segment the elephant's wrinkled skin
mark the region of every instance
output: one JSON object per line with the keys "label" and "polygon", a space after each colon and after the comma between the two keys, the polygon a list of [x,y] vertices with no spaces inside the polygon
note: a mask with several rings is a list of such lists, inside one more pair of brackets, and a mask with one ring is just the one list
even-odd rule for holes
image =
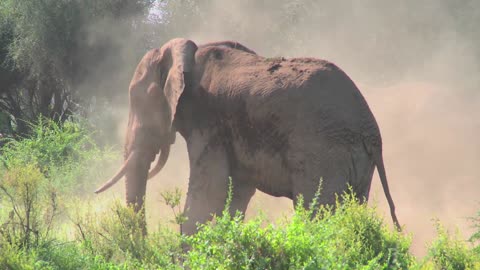
{"label": "elephant's wrinkled skin", "polygon": [[224,206],[227,193],[227,179],[231,175],[233,184],[233,198],[230,211],[245,211],[250,200],[257,189],[274,196],[285,196],[295,201],[299,194],[303,194],[307,206],[318,188],[319,182],[323,178],[320,204],[331,204],[335,203],[335,194],[344,192],[350,184],[357,196],[363,200],[368,198],[374,168],[377,167],[394,223],[398,224],[387,182],[382,157],[382,141],[376,121],[365,100],[356,86],[344,72],[332,63],[314,58],[272,59],[262,57],[240,44],[228,41],[206,44],[198,47],[192,41],[184,39],[173,39],[160,48],[149,51],[139,63],[130,85],[130,112],[125,149],[125,163],[120,172],[96,192],[104,191],[126,174],[126,202],[136,206],[137,212],[143,206],[149,167],[156,154],[160,152],[159,162],[151,173],[150,177],[159,171],[167,160],[170,147],[177,131],[186,139],[190,163],[190,180],[185,208],[188,220],[183,226],[183,233],[190,234],[196,232],[195,222],[206,222],[213,213],[219,214]]}

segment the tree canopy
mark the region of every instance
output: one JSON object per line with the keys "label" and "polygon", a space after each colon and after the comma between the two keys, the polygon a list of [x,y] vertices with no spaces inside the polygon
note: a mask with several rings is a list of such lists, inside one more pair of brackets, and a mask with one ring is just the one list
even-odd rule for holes
{"label": "tree canopy", "polygon": [[[79,93],[80,89],[87,92],[82,84],[108,69],[122,63],[121,50],[123,46],[118,34],[123,33],[123,37],[132,34],[148,13],[153,1],[109,0],[105,1],[87,0],[4,0],[0,4],[0,109],[15,121],[20,133],[25,132],[27,127],[19,120],[30,121],[41,115],[61,121],[80,106],[84,106],[80,100],[93,92],[99,96],[104,91],[92,90],[88,93]],[[97,79],[97,83],[89,84],[90,89],[100,85]],[[140,48],[145,44],[129,44]]]}
{"label": "tree canopy", "polygon": [[[238,40],[265,56],[314,56],[332,60],[353,71],[354,75],[377,83],[391,80],[416,71],[412,64],[431,60],[450,47],[450,52],[460,49],[460,53],[468,54],[469,64],[457,69],[457,73],[478,68],[480,37],[476,24],[480,17],[480,3],[471,0],[454,3],[446,0],[436,1],[426,0],[418,1],[386,2],[379,0],[355,1],[307,0],[125,0],[2,0],[0,4],[0,112],[13,122],[0,124],[17,133],[29,132],[22,120],[33,121],[40,115],[62,121],[74,112],[83,113],[102,103],[99,99],[111,104],[114,99],[126,100],[126,87],[137,62],[146,49],[159,46],[168,39],[175,37],[191,38],[200,43],[220,39]],[[478,80],[469,83],[474,87]]]}

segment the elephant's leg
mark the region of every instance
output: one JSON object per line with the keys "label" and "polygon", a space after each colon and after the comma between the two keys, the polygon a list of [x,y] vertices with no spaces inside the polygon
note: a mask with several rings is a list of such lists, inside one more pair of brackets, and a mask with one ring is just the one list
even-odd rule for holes
{"label": "elephant's leg", "polygon": [[371,184],[373,175],[375,168],[374,163],[371,157],[367,152],[363,144],[359,144],[351,147],[351,161],[349,175],[349,182],[359,201],[363,203],[368,201]]}
{"label": "elephant's leg", "polygon": [[340,174],[327,174],[313,177],[307,177],[303,178],[299,174],[294,181],[293,196],[294,194],[293,202],[295,207],[298,203],[298,198],[301,194],[303,198],[303,206],[308,209],[317,192],[319,188],[320,182],[320,177],[322,180],[320,190],[320,194],[316,201],[320,205],[326,205],[335,206],[336,199],[341,197],[342,193],[348,188],[347,183],[346,177]]}
{"label": "elephant's leg", "polygon": [[344,154],[338,154],[342,152],[337,151],[335,155],[325,158],[322,163],[310,164],[317,170],[310,170],[305,174],[299,173],[292,181],[293,185],[294,203],[297,203],[297,196],[302,193],[304,200],[304,206],[308,208],[319,187],[320,179],[322,179],[320,190],[320,194],[317,200],[320,205],[329,205],[334,207],[337,199],[341,202],[343,193],[348,191],[350,185],[353,191],[360,202],[364,202],[368,199],[374,167],[372,162],[365,153],[365,156],[360,156],[355,153],[344,152]]}
{"label": "elephant's leg", "polygon": [[233,191],[231,204],[229,209],[231,216],[235,215],[238,210],[244,214],[251,199],[256,192],[256,188],[249,178],[240,173],[234,173],[232,176]]}
{"label": "elephant's leg", "polygon": [[317,200],[318,204],[335,206],[336,199],[340,197],[344,191],[348,189],[349,176],[351,164],[351,156],[348,150],[342,146],[329,145],[328,149],[317,149],[322,151],[305,155],[301,163],[305,164],[305,170],[297,172],[291,176],[292,189],[294,203],[297,204],[297,197],[302,193],[304,201],[304,206],[308,208],[320,187],[320,194]]}
{"label": "elephant's leg", "polygon": [[322,184],[320,194],[318,200],[320,204],[329,205],[335,205],[337,197],[341,200],[341,195],[348,190],[349,184],[361,202],[368,200],[372,176],[374,171],[374,164],[363,143],[346,146],[342,144],[334,144],[328,141],[322,141],[308,148],[301,144],[289,155],[297,158],[292,160],[293,164],[303,164],[302,170],[297,170],[297,172],[291,176],[292,188],[295,202],[298,195],[303,194],[305,206],[308,206],[318,189],[320,179],[322,179]]}
{"label": "elephant's leg", "polygon": [[365,203],[368,201],[370,192],[373,175],[375,169],[375,165],[373,163],[370,165],[362,168],[361,174],[357,176],[359,177],[356,179],[359,181],[357,186],[356,184],[352,182],[351,184],[353,188],[353,190],[360,203]]}
{"label": "elephant's leg", "polygon": [[187,220],[182,226],[182,233],[189,235],[193,234],[197,232],[197,223],[204,223],[212,219],[212,214],[220,215],[224,207],[227,194],[229,170],[226,154],[222,147],[202,147],[198,153],[193,153],[189,148],[190,156],[190,178],[185,207],[185,212]]}

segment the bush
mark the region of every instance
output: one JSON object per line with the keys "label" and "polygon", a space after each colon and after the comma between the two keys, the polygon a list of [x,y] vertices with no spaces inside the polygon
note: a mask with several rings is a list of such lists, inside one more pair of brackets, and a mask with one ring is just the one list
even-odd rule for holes
{"label": "bush", "polygon": [[92,179],[106,178],[105,172],[104,168],[110,165],[118,153],[110,149],[99,149],[91,138],[92,136],[85,121],[78,119],[76,120],[72,119],[61,124],[49,119],[40,118],[36,124],[31,124],[32,133],[29,137],[18,140],[9,139],[3,148],[2,146],[0,160],[3,165],[3,170],[9,170],[14,167],[23,166],[30,164],[35,164],[53,186],[63,193],[67,193],[76,192],[77,194],[84,193],[86,187],[91,188],[92,183]]}
{"label": "bush", "polygon": [[459,239],[458,231],[455,235],[449,234],[447,230],[442,225],[437,222],[437,238],[429,245],[428,256],[429,263],[437,269],[453,270],[460,269],[480,269],[480,257],[476,254],[474,250],[469,248],[466,242]]}
{"label": "bush", "polygon": [[232,218],[227,210],[212,223],[201,225],[198,234],[188,237],[188,242],[191,246],[185,264],[194,269],[406,269],[414,264],[414,257],[409,253],[410,239],[394,231],[389,230],[373,209],[359,203],[354,195],[343,195],[343,204],[337,203],[335,212],[328,208],[320,207],[318,211],[304,210],[302,199],[297,206],[295,214],[290,222],[284,222],[277,226],[273,225],[261,226],[265,222],[260,217],[247,223],[242,223],[242,216],[239,212]]}
{"label": "bush", "polygon": [[158,230],[145,237],[142,230],[143,218],[142,213],[135,213],[133,208],[123,206],[120,202],[114,201],[110,207],[105,211],[101,213],[96,213],[90,208],[84,209],[84,212],[78,211],[73,219],[76,229],[76,240],[81,245],[84,252],[90,256],[98,256],[107,261],[119,264],[128,262],[138,266],[139,265],[148,266],[153,268],[170,269],[175,269],[178,265],[181,254],[180,235],[160,226]]}
{"label": "bush", "polygon": [[56,197],[56,192],[49,184],[44,176],[33,163],[24,167],[17,166],[13,167],[3,175],[0,184],[0,190],[4,198],[3,206],[7,209],[10,209],[7,220],[3,222],[0,232],[2,238],[8,243],[27,249],[33,246],[39,246],[43,241],[47,240],[51,231],[54,219],[58,212],[58,203]]}
{"label": "bush", "polygon": [[[51,120],[47,120],[40,118],[37,124],[31,126],[33,131],[30,137],[17,140],[9,139],[1,149],[0,184],[0,269],[78,269],[78,267],[68,265],[82,265],[80,257],[70,257],[61,255],[78,254],[78,247],[69,243],[58,232],[65,221],[65,207],[63,198],[67,197],[78,196],[84,187],[93,184],[90,180],[98,174],[100,166],[103,168],[113,161],[113,151],[106,149],[99,149],[93,141],[86,125],[83,121],[68,121],[60,125]],[[57,267],[53,265],[62,265]]]}
{"label": "bush", "polygon": [[471,218],[471,220],[473,224],[473,226],[476,230],[476,232],[470,237],[470,241],[475,247],[474,246],[474,251],[480,258],[480,212],[478,212],[476,217]]}

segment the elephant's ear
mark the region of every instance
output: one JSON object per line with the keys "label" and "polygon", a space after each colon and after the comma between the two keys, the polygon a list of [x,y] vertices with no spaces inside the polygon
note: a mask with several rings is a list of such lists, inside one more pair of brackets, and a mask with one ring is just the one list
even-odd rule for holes
{"label": "elephant's ear", "polygon": [[171,66],[168,71],[168,75],[165,82],[164,89],[165,96],[168,104],[169,109],[168,130],[173,132],[172,126],[179,99],[185,88],[185,77],[183,73],[192,72],[194,65],[194,58],[197,47],[195,43],[189,40],[183,39],[175,39],[170,41],[171,46],[169,48],[171,56]]}

